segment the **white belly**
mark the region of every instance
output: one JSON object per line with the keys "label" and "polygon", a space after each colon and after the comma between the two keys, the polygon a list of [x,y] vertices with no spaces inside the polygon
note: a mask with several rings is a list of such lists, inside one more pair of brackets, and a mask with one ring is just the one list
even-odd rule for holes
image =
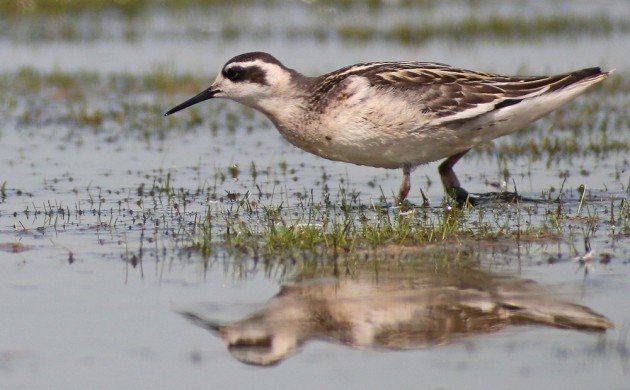
{"label": "white belly", "polygon": [[445,158],[471,147],[461,132],[455,129],[432,126],[430,121],[416,108],[397,109],[382,107],[371,107],[364,102],[350,109],[347,105],[335,111],[329,111],[317,121],[310,122],[308,127],[301,128],[296,131],[280,131],[293,144],[307,151],[331,160],[342,161],[362,165],[386,168],[400,168],[405,165],[413,166]]}

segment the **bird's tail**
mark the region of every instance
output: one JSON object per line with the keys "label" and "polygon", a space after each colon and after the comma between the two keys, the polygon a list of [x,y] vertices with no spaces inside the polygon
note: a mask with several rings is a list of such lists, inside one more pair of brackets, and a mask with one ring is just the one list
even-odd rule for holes
{"label": "bird's tail", "polygon": [[605,317],[587,307],[534,293],[530,291],[523,292],[518,290],[512,291],[507,287],[501,294],[502,301],[501,302],[502,306],[513,323],[521,323],[525,324],[532,323],[543,324],[560,328],[602,332],[615,326]]}
{"label": "bird's tail", "polygon": [[614,70],[602,72],[600,67],[592,67],[556,76],[558,81],[551,83],[549,88],[545,93],[549,93],[563,89],[576,89],[581,91],[575,95],[578,95],[591,86],[601,82],[614,72]]}

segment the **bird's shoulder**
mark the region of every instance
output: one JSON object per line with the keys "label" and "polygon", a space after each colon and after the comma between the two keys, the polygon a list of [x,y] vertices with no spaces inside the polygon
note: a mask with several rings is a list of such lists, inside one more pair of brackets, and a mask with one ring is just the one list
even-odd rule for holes
{"label": "bird's shoulder", "polygon": [[442,63],[432,62],[401,61],[397,62],[381,62],[361,63],[345,67],[316,78],[313,84],[314,90],[324,93],[331,90],[348,78],[355,77],[365,78],[372,86],[386,86],[402,88],[426,86],[455,83],[486,83],[492,81],[506,81],[505,77],[489,73],[476,72],[450,66]]}

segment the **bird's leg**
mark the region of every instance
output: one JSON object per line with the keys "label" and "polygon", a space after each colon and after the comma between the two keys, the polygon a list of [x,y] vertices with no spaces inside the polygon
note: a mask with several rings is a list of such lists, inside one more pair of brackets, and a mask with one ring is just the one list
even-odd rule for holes
{"label": "bird's leg", "polygon": [[438,169],[440,174],[443,185],[448,196],[452,198],[460,205],[464,205],[469,197],[468,192],[460,186],[460,183],[452,167],[471,149],[468,149],[451,156],[441,163]]}
{"label": "bird's leg", "polygon": [[410,179],[411,167],[408,165],[404,165],[403,168],[403,180],[401,184],[399,192],[398,201],[399,204],[403,202],[406,198],[410,190],[411,185],[410,184]]}

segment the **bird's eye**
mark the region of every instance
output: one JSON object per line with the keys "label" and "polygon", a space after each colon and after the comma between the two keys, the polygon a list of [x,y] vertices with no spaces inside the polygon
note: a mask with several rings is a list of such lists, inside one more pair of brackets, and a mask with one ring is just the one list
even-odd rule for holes
{"label": "bird's eye", "polygon": [[239,68],[231,68],[224,71],[224,77],[232,81],[236,81],[239,77],[241,72]]}

